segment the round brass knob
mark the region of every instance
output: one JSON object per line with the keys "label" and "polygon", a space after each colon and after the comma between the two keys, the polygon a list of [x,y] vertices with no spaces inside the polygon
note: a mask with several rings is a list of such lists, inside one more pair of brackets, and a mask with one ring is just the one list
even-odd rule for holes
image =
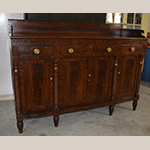
{"label": "round brass knob", "polygon": [[117,73],[120,74],[120,72]]}
{"label": "round brass knob", "polygon": [[87,75],[90,77],[91,77],[91,74]]}
{"label": "round brass knob", "polygon": [[40,52],[40,50],[38,49],[34,49],[34,53],[37,54],[41,53]]}
{"label": "round brass knob", "polygon": [[132,46],[130,49],[131,52],[134,52],[135,50],[134,46],[133,48]]}
{"label": "round brass knob", "polygon": [[52,76],[51,78],[50,76],[50,80],[53,80]]}
{"label": "round brass knob", "polygon": [[68,51],[71,55],[74,51],[74,49],[73,48],[69,48]]}
{"label": "round brass knob", "polygon": [[112,48],[111,47],[107,47],[106,50],[106,51],[110,53],[112,50]]}

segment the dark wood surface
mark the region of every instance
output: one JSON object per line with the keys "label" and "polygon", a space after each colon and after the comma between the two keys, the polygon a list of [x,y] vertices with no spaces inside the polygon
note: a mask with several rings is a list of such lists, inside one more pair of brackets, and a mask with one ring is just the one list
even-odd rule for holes
{"label": "dark wood surface", "polygon": [[[106,106],[109,106],[109,115],[112,115],[116,104],[129,101],[133,101],[133,109],[135,111],[139,97],[139,90],[141,75],[141,71],[146,48],[146,39],[141,34],[143,30],[125,30],[119,25],[111,25],[88,23],[58,22],[42,21],[9,20],[12,48],[12,69],[14,86],[16,109],[17,125],[20,133],[23,133],[23,120],[31,118],[42,117],[52,115],[54,116],[54,124],[57,128],[59,121],[59,117],[61,114]],[[35,54],[34,49],[40,49],[39,54]],[[107,49],[109,47],[112,49],[109,53]],[[68,49],[72,48],[72,52],[69,53]],[[131,47],[135,49],[135,51],[131,52]]]}

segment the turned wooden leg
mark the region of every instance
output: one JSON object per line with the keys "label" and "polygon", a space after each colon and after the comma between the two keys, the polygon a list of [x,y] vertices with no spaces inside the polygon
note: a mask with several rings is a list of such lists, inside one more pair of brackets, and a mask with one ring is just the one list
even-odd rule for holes
{"label": "turned wooden leg", "polygon": [[19,130],[19,133],[22,133],[23,132],[22,128],[23,130],[23,121],[17,121],[17,126]]}
{"label": "turned wooden leg", "polygon": [[59,117],[60,116],[54,116],[53,118],[54,122],[54,126],[57,127],[58,127]]}
{"label": "turned wooden leg", "polygon": [[112,105],[110,105],[109,108],[109,115],[111,116],[112,115],[114,110],[114,106]]}
{"label": "turned wooden leg", "polygon": [[137,101],[135,99],[133,102],[133,109],[135,112],[137,105]]}

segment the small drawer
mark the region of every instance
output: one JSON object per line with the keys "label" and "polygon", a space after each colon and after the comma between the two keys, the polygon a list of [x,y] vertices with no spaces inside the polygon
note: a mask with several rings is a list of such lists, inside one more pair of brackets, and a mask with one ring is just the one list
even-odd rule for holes
{"label": "small drawer", "polygon": [[134,45],[130,44],[132,45],[128,44],[121,44],[121,53],[127,53],[125,54],[129,53],[128,54],[134,53],[132,54],[137,53],[141,53],[143,46],[140,44]]}
{"label": "small drawer", "polygon": [[54,55],[54,46],[52,45],[42,46],[44,45],[19,45],[18,50],[20,59],[21,58],[46,58],[50,57]]}
{"label": "small drawer", "polygon": [[65,56],[79,55],[81,55],[85,53],[84,48],[83,46],[75,45],[60,45],[60,55]]}
{"label": "small drawer", "polygon": [[115,52],[117,48],[116,47],[107,45],[102,45],[104,46],[100,46],[98,47],[98,51],[99,51],[105,54],[111,54]]}

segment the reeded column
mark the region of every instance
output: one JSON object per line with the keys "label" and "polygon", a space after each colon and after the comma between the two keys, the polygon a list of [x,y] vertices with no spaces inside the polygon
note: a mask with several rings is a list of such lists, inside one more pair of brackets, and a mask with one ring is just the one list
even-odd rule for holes
{"label": "reeded column", "polygon": [[[58,113],[56,112],[59,110],[58,103],[58,61],[60,60],[54,60],[54,112]],[[54,126],[57,127],[58,127],[59,119],[59,115],[54,115],[53,119],[54,121]]]}
{"label": "reeded column", "polygon": [[[116,91],[117,77],[118,63],[118,57],[115,57],[114,69],[113,80],[112,94],[111,101],[114,102],[115,98]],[[110,105],[109,108],[109,115],[111,116],[113,113],[114,109],[114,105]]]}
{"label": "reeded column", "polygon": [[21,133],[23,132],[22,128],[23,130],[23,120],[21,118],[21,113],[20,98],[20,92],[19,83],[19,79],[18,75],[19,73],[18,68],[18,64],[16,63],[13,64],[13,69],[14,81],[15,87],[14,85],[15,100],[16,108],[17,122],[17,126],[20,134]]}

